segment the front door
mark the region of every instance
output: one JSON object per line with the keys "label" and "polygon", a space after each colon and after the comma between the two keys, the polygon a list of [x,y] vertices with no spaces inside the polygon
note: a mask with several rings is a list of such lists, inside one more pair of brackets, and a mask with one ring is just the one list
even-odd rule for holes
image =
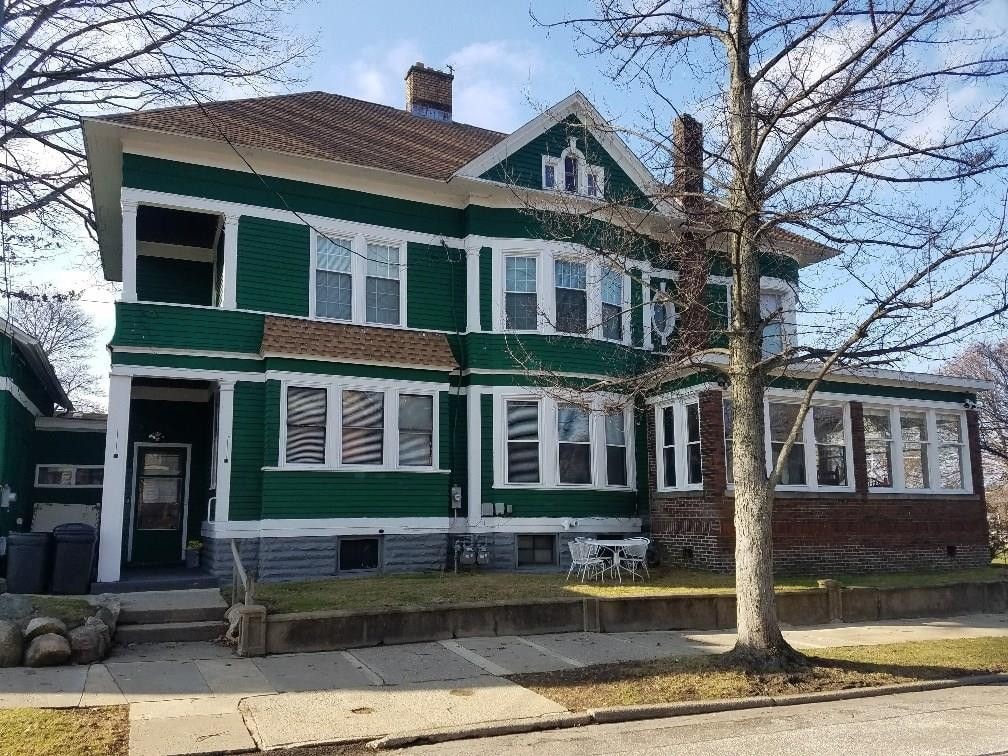
{"label": "front door", "polygon": [[176,564],[183,560],[188,500],[189,454],[187,446],[136,444],[134,471],[135,479],[129,561],[134,564]]}

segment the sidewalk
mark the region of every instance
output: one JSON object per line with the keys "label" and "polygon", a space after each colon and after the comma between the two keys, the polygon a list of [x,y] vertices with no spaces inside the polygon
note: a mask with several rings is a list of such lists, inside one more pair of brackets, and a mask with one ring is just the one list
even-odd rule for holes
{"label": "sidewalk", "polygon": [[[595,664],[727,651],[735,640],[732,632],[685,633],[661,631],[613,634],[574,633],[520,637],[471,638],[454,641],[356,649],[352,651],[281,655],[255,659],[236,659],[228,648],[206,643],[140,645],[118,649],[105,664],[49,669],[7,669],[0,676],[0,707],[64,707],[130,704],[130,756],[154,756],[261,748],[377,737],[445,727],[564,714],[565,708],[502,678],[513,673],[558,670]],[[981,636],[1008,636],[1008,615],[974,615],[955,618],[895,621],[868,625],[844,624],[785,631],[786,638],[799,648],[871,644]]]}

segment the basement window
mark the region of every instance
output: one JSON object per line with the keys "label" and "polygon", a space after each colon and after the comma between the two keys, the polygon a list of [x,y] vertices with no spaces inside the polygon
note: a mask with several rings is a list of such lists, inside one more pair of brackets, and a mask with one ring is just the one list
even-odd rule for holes
{"label": "basement window", "polygon": [[380,565],[380,543],[378,537],[367,537],[363,538],[340,538],[338,546],[338,572],[369,570],[377,570]]}
{"label": "basement window", "polygon": [[556,565],[557,561],[556,554],[556,537],[552,535],[517,535],[517,563],[518,567],[529,566]]}

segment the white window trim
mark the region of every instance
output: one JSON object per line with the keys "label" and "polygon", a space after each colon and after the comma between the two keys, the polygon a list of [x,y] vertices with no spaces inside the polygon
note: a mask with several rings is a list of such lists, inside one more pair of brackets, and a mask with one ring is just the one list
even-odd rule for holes
{"label": "white window trim", "polygon": [[80,469],[104,469],[104,464],[88,465],[84,465],[57,463],[41,463],[36,465],[35,472],[34,487],[38,488],[53,489],[101,489],[104,484],[79,485],[74,482],[67,484],[47,484],[39,482],[41,469],[44,468],[57,468],[71,471],[71,480],[76,482],[76,472]]}
{"label": "white window trim", "polygon": [[[324,322],[348,323],[374,327],[406,329],[407,311],[407,258],[408,244],[405,240],[374,234],[367,234],[332,228],[320,228],[322,233],[335,239],[349,240],[351,244],[351,267],[350,271],[352,291],[351,316],[350,320],[318,316],[316,312],[317,300],[316,285],[318,262],[318,248],[319,234],[313,231],[310,234],[310,263],[309,274],[308,319]],[[366,314],[367,244],[378,244],[397,248],[399,256],[399,322],[395,324],[367,322]]]}
{"label": "white window trim", "polygon": [[[357,380],[338,377],[304,376],[281,380],[280,405],[280,426],[277,469],[286,470],[345,471],[368,472],[386,471],[405,472],[441,472],[439,456],[440,422],[440,394],[448,388],[437,384],[373,380]],[[342,394],[343,390],[380,392],[384,395],[383,460],[381,464],[342,464]],[[321,388],[327,390],[327,406],[325,452],[325,463],[290,463],[286,461],[287,411],[287,392],[289,387],[308,388]],[[400,466],[399,459],[398,398],[400,394],[431,396],[433,401],[432,464],[428,466]]]}
{"label": "white window trim", "polygon": [[[623,338],[618,341],[603,336],[601,281],[604,268],[615,268],[576,244],[565,248],[524,246],[515,248],[493,247],[492,268],[493,283],[492,300],[493,332],[515,334],[565,335],[581,338],[588,338],[612,344],[631,345],[631,281],[628,273],[622,272],[622,302],[621,313]],[[556,314],[555,264],[559,260],[581,262],[587,265],[587,332],[582,334],[559,331],[555,328]],[[535,257],[537,262],[536,291],[538,313],[536,330],[506,328],[506,257]]]}
{"label": "white window trim", "polygon": [[[699,398],[696,393],[655,404],[653,412],[655,425],[657,490],[661,492],[682,491],[697,491],[703,489],[703,474],[699,483],[688,483],[687,446],[686,406],[697,404],[699,413]],[[676,465],[675,478],[677,485],[668,487],[665,483],[664,443],[664,430],[663,413],[666,408],[672,408],[675,434],[674,444]],[[702,438],[702,417],[701,422],[700,444],[702,456],[703,443]]]}
{"label": "white window trim", "polygon": [[[803,443],[806,480],[806,484],[777,484],[776,491],[785,491],[853,492],[855,488],[852,438],[849,401],[815,400],[803,420],[801,437],[795,439],[795,443]],[[813,422],[813,411],[816,406],[825,407],[838,407],[842,409],[843,418],[845,457],[847,484],[842,486],[819,485],[818,478],[816,447]],[[772,448],[769,417],[769,407],[771,402],[776,403],[792,404],[801,403],[797,396],[783,396],[769,393],[764,402],[764,439],[767,470],[769,474],[776,462]]]}
{"label": "white window trim", "polygon": [[[540,187],[545,191],[553,191],[596,199],[603,199],[605,195],[607,175],[605,170],[602,166],[590,164],[583,152],[576,147],[576,137],[571,137],[568,145],[558,157],[542,154],[541,163]],[[578,162],[577,186],[572,193],[566,189],[565,159],[570,156],[575,157]],[[547,165],[552,165],[554,169],[554,186],[550,188],[546,187],[545,174]],[[592,195],[587,192],[587,180],[588,174],[592,174],[596,177],[597,193]]]}
{"label": "white window trim", "polygon": [[[590,404],[589,426],[592,472],[590,484],[559,483],[559,437],[557,425],[557,406],[565,400],[542,394],[542,389],[506,387],[494,392],[492,428],[494,443],[494,489],[598,490],[631,492],[636,490],[636,479],[633,426],[633,406],[624,406],[624,425],[626,445],[627,486],[606,484],[605,433],[603,409],[609,406],[616,397],[608,395],[595,395]],[[538,483],[508,483],[507,478],[507,443],[505,405],[509,401],[536,401],[539,405],[539,457],[540,479]]]}
{"label": "white window trim", "polygon": [[[892,480],[893,487],[870,487],[868,492],[881,494],[960,495],[973,493],[971,457],[972,452],[969,441],[966,413],[964,409],[947,406],[937,406],[907,402],[896,403],[878,402],[863,404],[863,411],[889,412],[890,419]],[[902,437],[901,411],[925,413],[928,436],[928,473],[930,486],[926,488],[906,488],[905,483],[905,465],[903,455],[904,441]],[[938,449],[943,444],[937,437],[937,414],[955,415],[959,418],[961,438],[960,447],[963,488],[943,488],[940,484]]]}

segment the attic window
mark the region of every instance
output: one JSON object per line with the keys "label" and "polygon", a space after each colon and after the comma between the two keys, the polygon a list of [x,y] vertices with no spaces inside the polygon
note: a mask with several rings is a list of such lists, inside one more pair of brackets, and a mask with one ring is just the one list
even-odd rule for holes
{"label": "attic window", "polygon": [[602,167],[588,164],[583,154],[575,145],[573,138],[572,143],[559,157],[542,155],[542,189],[552,191],[559,190],[584,196],[601,198],[604,194],[604,171]]}

